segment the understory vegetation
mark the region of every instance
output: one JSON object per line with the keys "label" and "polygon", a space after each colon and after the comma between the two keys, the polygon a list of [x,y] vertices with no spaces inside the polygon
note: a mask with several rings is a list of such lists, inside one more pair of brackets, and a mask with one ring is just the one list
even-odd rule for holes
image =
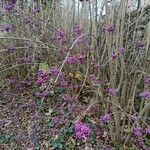
{"label": "understory vegetation", "polygon": [[110,0],[104,0],[100,5],[98,0],[84,0],[80,1],[72,0],[68,1],[48,0],[38,0],[24,1],[11,0],[0,2],[1,7],[0,12],[0,150],[104,150],[150,150],[150,21],[150,5],[130,11],[128,1],[124,0],[117,2]]}

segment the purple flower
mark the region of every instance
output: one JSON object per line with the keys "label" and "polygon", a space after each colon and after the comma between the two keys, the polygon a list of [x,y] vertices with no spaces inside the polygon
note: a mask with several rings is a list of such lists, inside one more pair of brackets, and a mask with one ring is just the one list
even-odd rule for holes
{"label": "purple flower", "polygon": [[47,97],[48,96],[50,92],[49,91],[45,91],[42,93],[42,97]]}
{"label": "purple flower", "polygon": [[45,82],[44,79],[40,78],[36,81],[36,83],[39,87],[40,86]]}
{"label": "purple flower", "polygon": [[41,12],[41,8],[40,7],[36,7],[33,11],[32,13],[34,14],[39,13]]}
{"label": "purple flower", "polygon": [[144,150],[147,150],[145,146],[145,142],[144,144],[143,140],[139,139],[135,140],[137,141],[138,146]]}
{"label": "purple flower", "polygon": [[111,150],[110,145],[106,145],[105,150]]}
{"label": "purple flower", "polygon": [[26,148],[29,150],[34,150],[34,143],[30,141],[30,143],[29,141],[26,145]]}
{"label": "purple flower", "polygon": [[28,49],[33,49],[33,45],[30,43],[27,45]]}
{"label": "purple flower", "polygon": [[50,70],[51,77],[52,76],[54,77],[58,75],[59,71],[56,67],[52,67]]}
{"label": "purple flower", "polygon": [[49,95],[49,91],[45,91],[43,92],[37,92],[34,94],[38,97],[47,97]]}
{"label": "purple flower", "polygon": [[97,84],[98,82],[97,77],[96,79],[95,75],[90,75],[89,78],[91,82],[92,80],[92,83]]}
{"label": "purple flower", "polygon": [[140,92],[140,96],[144,98],[145,99],[150,99],[150,92],[146,91],[145,91],[141,93]]}
{"label": "purple flower", "polygon": [[115,89],[111,88],[110,89],[109,87],[108,92],[111,96],[117,96],[117,91]]}
{"label": "purple flower", "polygon": [[136,138],[138,138],[142,137],[143,134],[142,129],[143,128],[138,127],[134,127],[133,129],[133,133]]}
{"label": "purple flower", "polygon": [[53,123],[56,124],[60,122],[60,117],[56,116],[57,117],[53,117],[52,120]]}
{"label": "purple flower", "polygon": [[50,134],[54,135],[58,135],[58,129],[54,128],[51,128],[50,130],[49,128]]}
{"label": "purple flower", "polygon": [[2,26],[1,27],[1,31],[3,31],[10,32],[15,30],[15,26],[11,24],[6,24]]}
{"label": "purple flower", "polygon": [[77,62],[81,64],[85,62],[86,58],[84,55],[80,54],[76,56],[76,58]]}
{"label": "purple flower", "polygon": [[25,59],[26,63],[32,63],[33,60],[33,56],[29,56]]}
{"label": "purple flower", "polygon": [[16,0],[9,0],[10,5],[11,4],[14,4],[18,1]]}
{"label": "purple flower", "polygon": [[141,42],[138,42],[137,47],[140,48],[144,48],[145,47],[145,43]]}
{"label": "purple flower", "polygon": [[124,55],[125,51],[126,51],[125,48],[122,47],[120,48],[119,49],[120,54]]}
{"label": "purple flower", "polygon": [[89,138],[90,134],[90,129],[88,125],[82,122],[78,122],[76,123],[75,124],[75,130],[76,138],[80,140],[82,139]]}
{"label": "purple flower", "polygon": [[47,80],[49,79],[49,76],[47,72],[42,72],[40,76],[40,78],[41,78],[46,81]]}
{"label": "purple flower", "polygon": [[77,37],[81,35],[82,31],[83,30],[79,27],[81,26],[75,26],[73,32],[75,37]]}
{"label": "purple flower", "polygon": [[115,25],[109,25],[107,28],[107,32],[109,32],[110,33],[115,31]]}
{"label": "purple flower", "polygon": [[76,64],[77,62],[77,60],[75,56],[70,56],[68,57],[66,62],[68,63],[66,64]]}
{"label": "purple flower", "polygon": [[68,82],[64,80],[60,82],[60,86],[66,88],[68,86]]}
{"label": "purple flower", "polygon": [[57,41],[58,40],[64,40],[65,36],[65,32],[61,31],[58,31],[56,34]]}
{"label": "purple flower", "polygon": [[108,113],[104,114],[105,115],[101,116],[101,121],[104,123],[109,123],[111,118],[110,115],[111,114],[106,114]]}
{"label": "purple flower", "polygon": [[14,10],[16,2],[18,1],[16,0],[11,0],[4,5],[4,9],[9,12],[13,10]]}
{"label": "purple flower", "polygon": [[150,127],[149,127],[145,129],[146,134],[149,135],[150,135]]}
{"label": "purple flower", "polygon": [[150,85],[150,76],[146,81],[145,83]]}
{"label": "purple flower", "polygon": [[9,46],[8,48],[8,52],[13,53],[15,51],[15,47],[13,46]]}
{"label": "purple flower", "polygon": [[111,56],[113,61],[114,60],[115,60],[117,56],[117,54],[113,51]]}
{"label": "purple flower", "polygon": [[34,109],[36,106],[36,102],[31,100],[30,100],[28,104],[28,106],[30,109]]}

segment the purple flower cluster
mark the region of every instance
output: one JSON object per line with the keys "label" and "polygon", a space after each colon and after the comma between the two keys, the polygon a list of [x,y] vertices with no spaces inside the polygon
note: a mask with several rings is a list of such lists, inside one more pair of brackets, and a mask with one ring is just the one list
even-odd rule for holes
{"label": "purple flower cluster", "polygon": [[61,31],[58,31],[56,34],[57,40],[62,40],[65,36],[65,32]]}
{"label": "purple flower cluster", "polygon": [[134,127],[133,129],[133,133],[137,143],[139,147],[145,150],[146,150],[145,144],[143,140],[143,136],[144,132],[143,132],[142,128],[138,127]]}
{"label": "purple flower cluster", "polygon": [[4,9],[8,12],[12,12],[10,11],[14,10],[17,0],[9,0],[9,2],[8,2],[4,5]]}
{"label": "purple flower cluster", "polygon": [[32,63],[33,61],[33,55],[28,56],[26,59],[25,57],[25,62],[28,63]]}
{"label": "purple flower cluster", "polygon": [[110,145],[106,145],[105,150],[111,150]]}
{"label": "purple flower cluster", "polygon": [[41,70],[38,72],[38,78],[36,82],[36,84],[40,86],[44,83],[49,79],[49,74],[48,73]]}
{"label": "purple flower cluster", "polygon": [[77,54],[79,55],[76,55],[77,62],[81,64],[83,64],[86,60],[86,56],[81,54]]}
{"label": "purple flower cluster", "polygon": [[2,32],[6,31],[4,32],[10,32],[15,31],[15,26],[11,24],[4,24],[6,25],[2,25],[0,28]]}
{"label": "purple flower cluster", "polygon": [[66,64],[76,64],[77,62],[76,57],[74,56],[70,56],[68,57],[66,62],[68,63]]}
{"label": "purple flower cluster", "polygon": [[117,54],[113,51],[111,56],[113,61],[114,60],[117,58]]}
{"label": "purple flower cluster", "polygon": [[68,81],[62,80],[63,81],[59,81],[61,82],[59,83],[61,87],[65,88],[68,87]]}
{"label": "purple flower cluster", "polygon": [[143,42],[138,42],[137,45],[138,48],[144,48],[145,47],[145,43]]}
{"label": "purple flower cluster", "polygon": [[133,133],[134,135],[137,139],[142,137],[143,133],[142,128],[138,127],[134,127],[133,129]]}
{"label": "purple flower cluster", "polygon": [[11,44],[8,48],[8,52],[11,53],[12,53],[17,49],[12,45]]}
{"label": "purple flower cluster", "polygon": [[56,67],[52,67],[51,66],[50,73],[52,77],[56,77],[58,75],[59,71],[60,70]]}
{"label": "purple flower cluster", "polygon": [[73,30],[73,35],[76,37],[80,36],[82,32],[82,28],[81,30],[80,26],[76,25]]}
{"label": "purple flower cluster", "polygon": [[145,129],[146,134],[149,135],[150,135],[150,127],[149,127]]}
{"label": "purple flower cluster", "polygon": [[94,76],[96,75],[91,75],[90,74],[89,79],[93,84],[98,84],[98,79]]}
{"label": "purple flower cluster", "polygon": [[107,113],[101,116],[101,121],[104,123],[109,123],[111,119],[111,118],[110,114]]}
{"label": "purple flower cluster", "polygon": [[111,96],[117,96],[117,91],[115,89],[111,88],[110,89],[109,87],[108,92]]}
{"label": "purple flower cluster", "polygon": [[12,4],[16,4],[17,0],[9,0],[9,3]]}
{"label": "purple flower cluster", "polygon": [[34,14],[42,12],[41,11],[41,7],[38,7],[34,8],[35,9],[31,12]]}
{"label": "purple flower cluster", "polygon": [[150,85],[150,77],[148,78],[147,79],[145,83],[149,85]]}
{"label": "purple flower cluster", "polygon": [[145,91],[141,93],[140,92],[140,96],[144,98],[145,99],[150,99],[150,92],[149,91]]}
{"label": "purple flower cluster", "polygon": [[59,123],[61,119],[59,116],[56,116],[52,118],[52,122],[55,124]]}
{"label": "purple flower cluster", "polygon": [[110,25],[106,28],[107,32],[112,33],[115,31],[115,25]]}
{"label": "purple flower cluster", "polygon": [[90,131],[91,133],[89,126],[86,124],[82,122],[79,122],[75,123],[75,130],[76,138],[80,140],[89,138],[90,136]]}
{"label": "purple flower cluster", "polygon": [[121,55],[124,55],[126,50],[124,47],[121,47],[120,49],[119,47],[119,51]]}
{"label": "purple flower cluster", "polygon": [[56,40],[58,40],[61,44],[65,44],[66,42],[66,35],[64,31],[57,31],[56,34]]}
{"label": "purple flower cluster", "polygon": [[77,55],[73,55],[68,57],[66,62],[68,63],[66,64],[72,64],[72,65],[80,63],[81,64],[83,64],[86,60],[86,56],[82,55],[83,54],[79,54]]}
{"label": "purple flower cluster", "polygon": [[46,91],[42,92],[36,92],[35,95],[40,98],[42,97],[46,97],[51,93],[49,91]]}

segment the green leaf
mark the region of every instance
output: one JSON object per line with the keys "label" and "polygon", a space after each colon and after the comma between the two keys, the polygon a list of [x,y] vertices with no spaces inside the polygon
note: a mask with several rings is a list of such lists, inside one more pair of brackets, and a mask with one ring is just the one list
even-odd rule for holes
{"label": "green leaf", "polygon": [[150,146],[150,140],[147,139],[146,141],[146,145]]}
{"label": "green leaf", "polygon": [[49,70],[49,66],[47,62],[43,62],[45,63],[41,63],[39,66],[39,70],[47,70],[45,71]]}

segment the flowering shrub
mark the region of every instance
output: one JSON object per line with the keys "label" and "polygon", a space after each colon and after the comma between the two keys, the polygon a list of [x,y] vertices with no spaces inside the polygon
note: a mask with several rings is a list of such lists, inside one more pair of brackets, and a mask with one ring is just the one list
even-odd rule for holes
{"label": "flowering shrub", "polygon": [[[109,0],[104,2],[104,12],[99,12],[99,1],[92,2],[87,0],[75,3],[70,1],[67,4],[60,1],[53,0],[41,1],[36,0],[30,1],[25,1],[9,0],[0,4],[0,32],[0,110],[0,149],[13,149],[20,150],[24,149],[37,150],[47,149],[64,150],[102,149],[107,150],[132,150],[137,149],[148,150],[150,146],[150,129],[149,124],[150,96],[149,85],[150,87],[149,60],[150,56],[149,49],[149,42],[148,21],[144,22],[149,10],[149,6],[139,12],[127,14],[128,1],[120,0],[119,8],[115,6],[116,4]],[[139,35],[139,30],[142,23],[142,36]],[[81,10],[79,5],[83,3]],[[97,17],[96,14],[102,14]],[[79,6],[78,11],[76,6]]]}

